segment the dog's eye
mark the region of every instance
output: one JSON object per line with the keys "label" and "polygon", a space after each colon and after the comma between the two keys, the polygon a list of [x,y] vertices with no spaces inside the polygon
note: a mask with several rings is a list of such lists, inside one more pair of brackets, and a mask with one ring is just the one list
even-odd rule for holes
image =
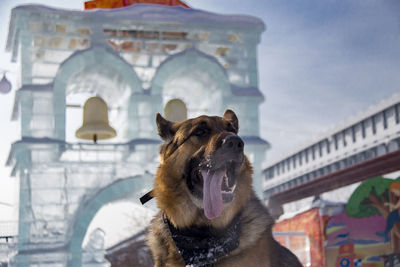
{"label": "dog's eye", "polygon": [[194,136],[203,137],[207,136],[209,132],[209,130],[205,128],[198,128],[194,130],[193,134]]}

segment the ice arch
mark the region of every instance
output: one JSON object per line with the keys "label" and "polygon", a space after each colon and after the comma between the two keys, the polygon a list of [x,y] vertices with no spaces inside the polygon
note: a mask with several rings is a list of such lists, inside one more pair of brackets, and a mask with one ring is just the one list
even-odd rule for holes
{"label": "ice arch", "polygon": [[[103,77],[109,75],[108,78],[114,82],[115,86],[112,90],[103,87],[99,84],[93,88],[85,90],[91,90],[101,95],[109,103],[117,100],[111,97],[117,95],[114,90],[120,90],[122,94],[128,94],[128,98],[138,93],[142,93],[142,85],[140,80],[130,64],[128,63],[109,47],[97,46],[81,51],[77,51],[61,64],[55,78],[53,87],[54,97],[53,103],[54,113],[55,137],[63,140],[65,139],[66,105],[66,95],[71,92],[67,92],[67,87],[71,79],[85,75],[89,76],[95,73],[102,73]],[[69,90],[83,90],[78,88]]]}
{"label": "ice arch", "polygon": [[93,218],[102,206],[108,203],[134,195],[139,204],[139,196],[143,191],[145,189],[150,187],[152,183],[152,178],[148,175],[140,175],[117,180],[99,191],[87,201],[83,201],[76,214],[75,219],[68,229],[71,234],[71,238],[68,247],[70,258],[68,265],[72,267],[81,266],[82,258],[82,244],[87,230]]}
{"label": "ice arch", "polygon": [[222,114],[224,105],[228,97],[232,95],[228,77],[225,70],[214,57],[206,54],[195,49],[191,48],[167,58],[159,67],[152,81],[151,94],[155,96],[162,96],[162,105],[165,106],[168,101],[175,98],[181,99],[187,105],[188,117],[194,117],[203,114],[217,115]]}

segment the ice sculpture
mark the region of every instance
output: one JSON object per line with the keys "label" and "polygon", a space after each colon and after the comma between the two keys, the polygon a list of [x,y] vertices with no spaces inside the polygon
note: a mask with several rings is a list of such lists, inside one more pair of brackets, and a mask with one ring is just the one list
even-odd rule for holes
{"label": "ice sculpture", "polygon": [[101,229],[97,228],[91,232],[89,238],[88,243],[84,246],[82,262],[84,266],[108,267],[111,265],[105,260],[104,256],[105,252],[104,241],[105,232]]}
{"label": "ice sculpture", "polygon": [[[156,112],[162,112],[166,104],[173,99],[179,99],[185,104],[188,118],[202,114],[222,115],[225,108],[231,108],[238,114],[241,126],[240,133],[246,144],[246,152],[254,166],[254,187],[261,198],[261,169],[268,143],[259,137],[259,119],[258,106],[263,100],[263,95],[258,88],[257,49],[261,34],[265,29],[263,22],[253,17],[237,15],[220,15],[199,10],[158,5],[138,4],[119,9],[80,11],[55,9],[38,5],[26,5],[15,7],[12,11],[6,49],[12,54],[12,60],[21,63],[21,87],[16,93],[13,119],[21,119],[21,139],[13,144],[7,164],[13,167],[13,172],[20,180],[19,234],[18,253],[13,262],[18,266],[82,266],[82,242],[90,222],[101,206],[109,202],[128,197],[137,201],[139,196],[152,187],[152,175],[157,165],[159,139],[155,130],[154,116]],[[96,144],[79,141],[72,136],[80,123],[83,101],[95,95],[102,97],[110,108],[110,124],[118,131],[118,138]]]}

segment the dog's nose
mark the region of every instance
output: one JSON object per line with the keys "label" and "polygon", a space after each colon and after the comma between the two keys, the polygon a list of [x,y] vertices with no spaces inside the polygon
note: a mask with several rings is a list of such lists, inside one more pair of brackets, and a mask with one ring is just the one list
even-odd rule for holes
{"label": "dog's nose", "polygon": [[239,136],[232,135],[228,135],[223,141],[222,146],[223,151],[228,152],[243,152],[244,144],[242,140]]}

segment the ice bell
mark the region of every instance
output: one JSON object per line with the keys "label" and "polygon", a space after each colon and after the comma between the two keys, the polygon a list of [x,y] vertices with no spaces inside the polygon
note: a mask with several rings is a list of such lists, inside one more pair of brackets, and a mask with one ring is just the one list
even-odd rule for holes
{"label": "ice bell", "polygon": [[82,139],[89,140],[93,140],[96,144],[97,140],[109,139],[116,136],[116,130],[109,125],[108,114],[108,108],[106,102],[102,98],[98,97],[91,97],[86,101],[84,105],[83,118],[83,123],[81,127],[77,130],[75,134],[77,138]]}
{"label": "ice bell", "polygon": [[164,109],[164,115],[167,120],[174,122],[179,122],[187,119],[187,108],[185,104],[182,100],[178,99],[174,98],[176,99],[169,100]]}

